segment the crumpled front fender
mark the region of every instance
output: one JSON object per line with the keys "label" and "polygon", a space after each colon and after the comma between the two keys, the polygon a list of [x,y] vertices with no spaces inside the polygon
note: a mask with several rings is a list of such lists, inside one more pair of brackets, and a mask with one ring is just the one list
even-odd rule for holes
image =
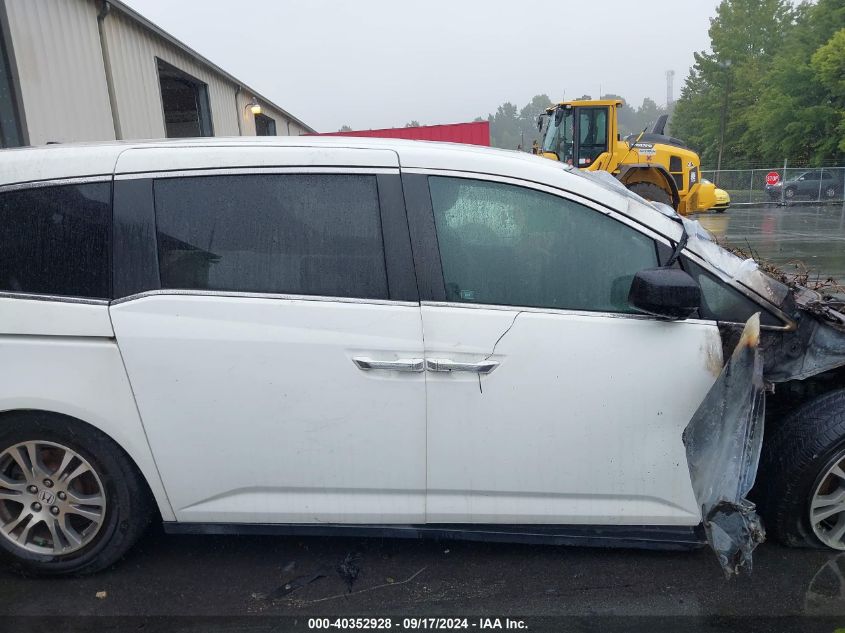
{"label": "crumpled front fender", "polygon": [[693,490],[702,514],[702,519],[707,539],[726,575],[730,577],[745,567],[751,571],[753,549],[765,539],[765,534],[754,505],[746,498],[754,483],[762,446],[765,394],[762,357],[759,350],[760,322],[758,313],[749,319],[729,360],[683,432],[683,438]]}

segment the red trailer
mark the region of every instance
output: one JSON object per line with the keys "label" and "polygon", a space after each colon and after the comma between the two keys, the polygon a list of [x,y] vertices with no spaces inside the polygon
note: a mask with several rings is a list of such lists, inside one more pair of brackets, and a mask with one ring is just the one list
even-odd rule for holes
{"label": "red trailer", "polygon": [[489,121],[475,122],[400,128],[393,128],[325,133],[316,135],[367,137],[394,138],[448,142],[490,146],[490,136]]}

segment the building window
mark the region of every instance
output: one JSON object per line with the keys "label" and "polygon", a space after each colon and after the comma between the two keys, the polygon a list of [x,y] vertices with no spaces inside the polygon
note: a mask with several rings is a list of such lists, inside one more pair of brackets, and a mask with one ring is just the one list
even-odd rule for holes
{"label": "building window", "polygon": [[168,138],[213,136],[207,85],[199,80],[163,61],[158,58],[157,62],[166,132]]}
{"label": "building window", "polygon": [[255,128],[257,136],[276,136],[276,123],[274,119],[263,114],[255,114]]}
{"label": "building window", "polygon": [[3,28],[0,28],[0,147],[15,147],[23,144],[20,121],[16,98],[16,89],[13,79],[11,61]]}

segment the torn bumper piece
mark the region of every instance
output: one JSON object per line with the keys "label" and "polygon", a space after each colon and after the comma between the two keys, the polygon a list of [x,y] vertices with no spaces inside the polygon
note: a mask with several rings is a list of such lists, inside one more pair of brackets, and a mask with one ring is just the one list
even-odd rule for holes
{"label": "torn bumper piece", "polygon": [[761,452],[764,420],[764,397],[763,364],[759,350],[760,328],[759,313],[748,320],[734,352],[684,431],[683,438],[693,490],[701,511],[706,537],[727,577],[734,575],[744,566],[751,571],[753,549],[766,538],[754,505],[746,497],[753,486]]}

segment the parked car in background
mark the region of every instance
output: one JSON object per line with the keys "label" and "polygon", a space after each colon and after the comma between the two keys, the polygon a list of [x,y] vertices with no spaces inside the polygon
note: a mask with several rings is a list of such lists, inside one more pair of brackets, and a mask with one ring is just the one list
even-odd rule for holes
{"label": "parked car in background", "polygon": [[[726,190],[720,188],[716,188],[714,194],[715,198],[715,202],[710,210],[721,213],[725,211],[730,207],[731,201],[730,196]],[[710,183],[711,181],[705,178],[702,178],[702,183]]]}
{"label": "parked car in background", "polygon": [[[789,289],[710,241],[699,225],[632,193],[606,172],[591,174],[528,154],[437,143],[356,138],[270,137],[52,146],[0,152],[0,551],[15,569],[48,574],[92,572],[117,562],[155,516],[169,532],[430,536],[598,545],[694,547],[709,541],[727,572],[734,573],[764,536],[749,493],[762,452],[756,492],[768,531],[787,543],[845,549],[845,392],[840,388],[845,357],[845,316],[813,291]],[[763,420],[765,383],[778,383]]]}
{"label": "parked car in background", "polygon": [[811,169],[774,185],[766,184],[766,191],[771,199],[777,201],[783,199],[788,201],[795,199],[829,200],[842,196],[843,188],[843,178],[845,178],[845,170],[817,169]]}

